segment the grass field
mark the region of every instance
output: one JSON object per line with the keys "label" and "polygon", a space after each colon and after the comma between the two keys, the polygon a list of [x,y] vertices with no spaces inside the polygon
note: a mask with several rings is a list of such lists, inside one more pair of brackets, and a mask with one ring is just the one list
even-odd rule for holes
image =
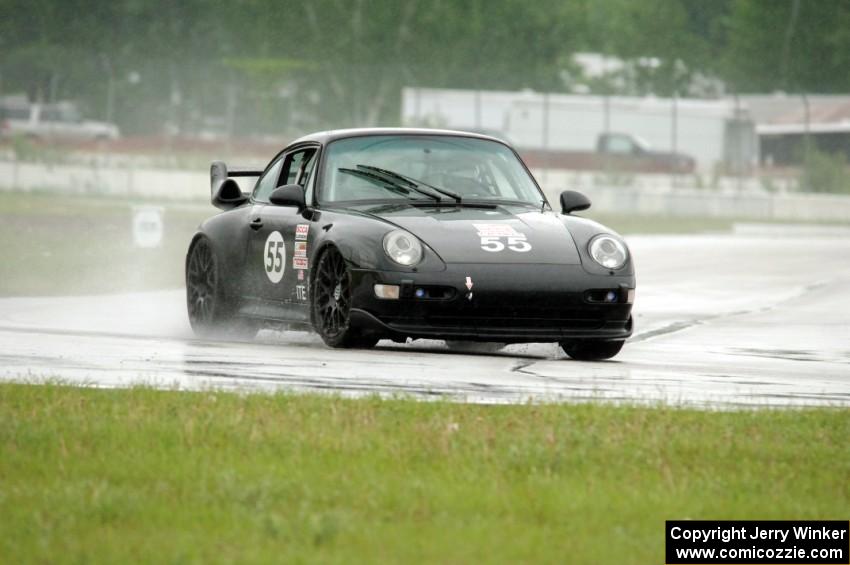
{"label": "grass field", "polygon": [[486,406],[390,400],[281,395],[242,396],[217,392],[194,393],[137,389],[119,391],[2,384],[0,392],[0,562],[45,562],[443,562],[663,563],[664,519],[846,519],[850,501],[850,411],[840,410],[712,412],[594,405]]}
{"label": "grass field", "polygon": [[[183,283],[183,265],[189,240],[202,220],[218,212],[215,208],[202,202],[187,204],[164,204],[164,237],[162,246],[154,249],[138,249],[133,246],[131,224],[134,206],[151,203],[109,197],[39,193],[0,193],[0,273],[0,296],[95,294],[181,287]],[[688,218],[605,215],[591,211],[583,214],[609,226],[622,234],[723,232],[730,230],[734,221],[730,219]]]}
{"label": "grass field", "polygon": [[0,296],[18,295],[93,294],[180,287],[183,283],[183,263],[190,238],[201,221],[212,214],[214,207],[201,205],[164,205],[164,240],[161,248],[141,249],[133,247],[132,228],[133,207],[150,203],[113,198],[70,195],[11,193],[0,193],[0,291]]}

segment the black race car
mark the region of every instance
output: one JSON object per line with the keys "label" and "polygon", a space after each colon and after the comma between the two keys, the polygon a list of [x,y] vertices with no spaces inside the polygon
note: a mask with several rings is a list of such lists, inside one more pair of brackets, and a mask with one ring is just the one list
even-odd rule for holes
{"label": "black race car", "polygon": [[[204,222],[190,243],[186,263],[187,302],[190,324],[199,336],[217,333],[250,338],[263,326],[313,329],[332,347],[372,347],[381,339],[425,338],[503,343],[558,342],[570,357],[585,360],[614,357],[632,331],[631,311],[635,285],[633,264],[624,240],[608,228],[571,213],[589,208],[588,198],[569,190],[560,194],[561,213],[554,212],[531,174],[512,148],[496,138],[469,133],[421,129],[360,129],[321,132],[298,139],[274,157],[264,170],[230,169],[221,161],[211,166],[211,200],[224,211]],[[258,177],[251,194],[243,193],[235,177]]]}

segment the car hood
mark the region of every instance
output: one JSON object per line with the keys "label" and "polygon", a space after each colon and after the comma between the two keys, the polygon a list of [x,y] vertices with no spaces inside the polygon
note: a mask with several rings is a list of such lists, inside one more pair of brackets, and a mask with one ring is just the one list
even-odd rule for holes
{"label": "car hood", "polygon": [[349,211],[375,218],[409,231],[432,248],[446,263],[580,264],[580,258],[573,239],[568,229],[555,213],[538,211],[521,206],[498,206],[494,208],[448,207],[422,207],[405,204],[376,206],[358,206]]}

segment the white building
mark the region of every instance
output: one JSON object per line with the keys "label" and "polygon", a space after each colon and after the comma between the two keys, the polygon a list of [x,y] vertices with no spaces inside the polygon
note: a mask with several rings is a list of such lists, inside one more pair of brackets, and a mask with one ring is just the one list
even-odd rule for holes
{"label": "white building", "polygon": [[718,100],[678,99],[650,97],[615,97],[535,93],[531,91],[512,92],[414,88],[404,88],[402,94],[402,123],[409,125],[426,125],[487,132],[503,136],[520,148],[532,149],[593,151],[599,134],[606,132],[626,133],[642,138],[655,150],[683,153],[695,157],[699,171],[708,172],[716,170],[732,172],[746,170],[757,161],[758,144],[754,126],[745,107],[730,99]]}

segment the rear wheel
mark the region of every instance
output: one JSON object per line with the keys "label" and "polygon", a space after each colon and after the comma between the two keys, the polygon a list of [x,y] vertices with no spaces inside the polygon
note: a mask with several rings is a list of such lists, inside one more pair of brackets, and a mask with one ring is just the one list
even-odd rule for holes
{"label": "rear wheel", "polygon": [[329,247],[320,257],[314,276],[312,298],[312,319],[315,330],[328,346],[338,348],[372,348],[377,342],[379,338],[361,335],[351,324],[350,314],[351,308],[351,275],[343,257],[335,247]]}
{"label": "rear wheel", "polygon": [[228,305],[222,292],[217,259],[210,243],[206,238],[199,238],[192,247],[189,253],[186,268],[187,307],[190,324],[195,334],[201,337],[224,337],[250,341],[256,335],[259,325],[257,321],[238,318],[230,319]]}
{"label": "rear wheel", "polygon": [[578,340],[580,341],[562,342],[560,344],[565,353],[573,359],[583,361],[591,361],[604,360],[612,358],[618,354],[624,345],[624,340],[614,341],[588,340]]}

